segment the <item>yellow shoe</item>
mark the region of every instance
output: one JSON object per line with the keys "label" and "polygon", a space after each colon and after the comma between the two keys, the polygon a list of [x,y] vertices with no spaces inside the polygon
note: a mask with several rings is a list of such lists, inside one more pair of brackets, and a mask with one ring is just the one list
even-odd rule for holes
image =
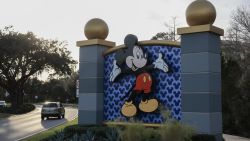
{"label": "yellow shoe", "polygon": [[144,112],[151,113],[149,112],[153,112],[158,108],[158,104],[159,105],[157,100],[155,99],[149,99],[151,100],[141,101],[141,103],[139,105],[139,109]]}
{"label": "yellow shoe", "polygon": [[121,111],[124,116],[128,117],[132,117],[137,113],[137,109],[133,103],[132,104],[132,100],[131,102],[124,102],[126,103],[122,106],[122,110]]}

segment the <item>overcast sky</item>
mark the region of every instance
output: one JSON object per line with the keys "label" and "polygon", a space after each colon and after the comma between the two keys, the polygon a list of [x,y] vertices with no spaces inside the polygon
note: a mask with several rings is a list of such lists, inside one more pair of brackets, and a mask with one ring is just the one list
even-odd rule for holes
{"label": "overcast sky", "polygon": [[[167,30],[163,23],[166,22],[171,23],[171,17],[177,17],[177,22],[179,27],[187,26],[185,19],[185,11],[187,7],[193,0],[0,0],[1,4],[0,13],[0,28],[9,25],[13,25],[16,30],[22,32],[32,31],[33,32],[40,37],[62,40],[66,40],[69,44],[68,48],[72,53],[73,58],[78,60],[79,52],[78,48],[75,46],[75,42],[81,40],[85,40],[84,29],[85,23],[92,18],[101,18],[107,22],[110,31],[107,40],[113,41],[121,45],[126,34],[132,33],[138,36],[139,40],[145,40],[150,39],[154,34]],[[215,6],[217,10],[217,17],[215,25],[222,28],[228,27],[231,13],[239,6],[250,4],[250,0],[210,0]]]}

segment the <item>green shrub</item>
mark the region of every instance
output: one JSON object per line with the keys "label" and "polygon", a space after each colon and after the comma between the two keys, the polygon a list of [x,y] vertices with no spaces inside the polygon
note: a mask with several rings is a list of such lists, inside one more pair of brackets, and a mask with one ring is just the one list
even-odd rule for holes
{"label": "green shrub", "polygon": [[82,139],[82,137],[77,134],[74,134],[71,140],[69,141],[82,141],[81,137]]}
{"label": "green shrub", "polygon": [[91,125],[81,126],[75,125],[66,127],[63,131],[63,134],[60,132],[42,141],[47,141],[61,139],[61,136],[65,138],[62,140],[71,141],[85,141],[89,140],[90,141],[94,139],[96,141],[152,141],[215,141],[215,136],[211,135],[201,134],[195,134],[194,130],[188,126],[176,121],[172,121],[170,122],[164,123],[162,127],[156,128],[147,127],[140,123],[136,123],[125,125],[114,125],[110,126],[102,125]]}
{"label": "green shrub", "polygon": [[[147,127],[140,122],[133,120],[130,121],[130,124],[124,125],[108,125],[110,126],[104,125],[77,125],[69,126],[64,129],[64,134],[65,140],[77,140],[81,141],[82,139],[85,141],[86,140],[91,140],[95,139],[95,141],[151,141],[192,141],[191,139],[195,132],[192,128],[177,121],[173,120],[168,116],[170,116],[169,112],[165,112],[163,113],[165,121],[162,125],[161,127],[155,128]],[[84,136],[89,138],[87,139],[83,139],[83,135]],[[198,137],[194,137],[194,139],[199,139],[199,135]],[[194,141],[198,141],[200,140],[196,140]]]}
{"label": "green shrub", "polygon": [[89,130],[84,134],[82,136],[82,140],[85,141],[94,141],[96,137],[95,136],[95,135],[93,131],[89,131]]}
{"label": "green shrub", "polygon": [[134,125],[129,125],[124,129],[126,130],[121,131],[121,137],[122,141],[134,141],[136,139],[138,141],[143,141],[142,132],[144,132],[145,127],[139,124],[132,124]]}
{"label": "green shrub", "polygon": [[214,135],[201,134],[197,134],[197,135],[192,136],[192,141],[216,141],[216,139]]}
{"label": "green shrub", "polygon": [[159,139],[159,134],[155,129],[146,127],[140,123],[132,123],[134,124],[126,125],[123,131],[122,129],[120,132],[121,140],[124,141],[136,141],[134,140],[139,141],[159,141],[160,137]]}
{"label": "green shrub", "polygon": [[65,135],[66,138],[70,138],[71,137],[75,134],[82,135],[82,134],[86,134],[88,131],[94,134],[96,139],[99,140],[105,138],[107,138],[107,131],[111,130],[111,127],[109,127],[105,125],[72,125],[74,126],[69,126],[64,129]]}
{"label": "green shrub", "polygon": [[58,131],[60,132],[55,132],[55,135],[51,137],[49,137],[51,138],[47,140],[52,141],[63,141],[65,137],[65,133],[62,131]]}
{"label": "green shrub", "polygon": [[0,109],[0,113],[16,114],[24,114],[29,112],[35,109],[35,106],[32,104],[23,104],[23,105],[18,107],[18,108],[13,109],[12,107],[1,107]]}
{"label": "green shrub", "polygon": [[119,130],[120,132],[120,129],[113,127],[114,128],[109,128],[111,129],[107,130],[105,136],[107,136],[103,138],[103,141],[120,141],[121,140]]}
{"label": "green shrub", "polygon": [[177,121],[173,121],[171,122],[165,123],[163,126],[158,129],[161,136],[161,140],[164,141],[191,141],[191,139],[195,132],[194,131],[192,128]]}

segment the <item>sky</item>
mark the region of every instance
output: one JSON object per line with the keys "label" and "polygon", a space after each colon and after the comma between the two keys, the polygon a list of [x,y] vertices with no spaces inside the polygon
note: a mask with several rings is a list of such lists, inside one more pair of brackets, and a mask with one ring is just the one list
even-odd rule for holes
{"label": "sky", "polygon": [[[187,26],[185,16],[186,7],[194,0],[0,0],[1,7],[0,10],[0,28],[3,28],[4,26],[13,25],[16,31],[22,32],[33,31],[38,37],[42,37],[48,39],[57,39],[61,41],[68,41],[68,48],[72,53],[72,57],[78,61],[79,55],[79,48],[76,47],[76,41],[82,40],[86,40],[84,33],[84,26],[91,18],[101,18],[109,25],[109,34],[106,40],[112,41],[117,43],[117,45],[122,44],[124,37],[128,34],[135,34],[141,40],[147,40],[157,33],[160,32],[166,31],[165,23],[171,24],[172,20],[172,17],[177,17],[177,27],[183,27]],[[250,5],[250,0],[210,0],[214,5],[217,11],[217,17],[214,25],[226,29],[230,22],[230,18],[233,10],[240,6],[246,5]]]}

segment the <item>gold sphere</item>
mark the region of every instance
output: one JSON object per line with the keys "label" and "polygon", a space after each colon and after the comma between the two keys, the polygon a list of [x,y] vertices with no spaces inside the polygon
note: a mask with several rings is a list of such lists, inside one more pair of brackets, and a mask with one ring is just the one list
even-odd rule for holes
{"label": "gold sphere", "polygon": [[95,18],[90,20],[86,23],[84,31],[85,35],[87,38],[88,39],[101,39],[105,40],[108,35],[109,31],[109,30],[108,26],[104,20],[97,18]]}
{"label": "gold sphere", "polygon": [[201,25],[208,24],[213,24],[216,18],[216,10],[213,4],[210,2],[206,0],[197,0],[193,2],[188,6],[188,7],[186,11],[186,20],[189,26]]}

